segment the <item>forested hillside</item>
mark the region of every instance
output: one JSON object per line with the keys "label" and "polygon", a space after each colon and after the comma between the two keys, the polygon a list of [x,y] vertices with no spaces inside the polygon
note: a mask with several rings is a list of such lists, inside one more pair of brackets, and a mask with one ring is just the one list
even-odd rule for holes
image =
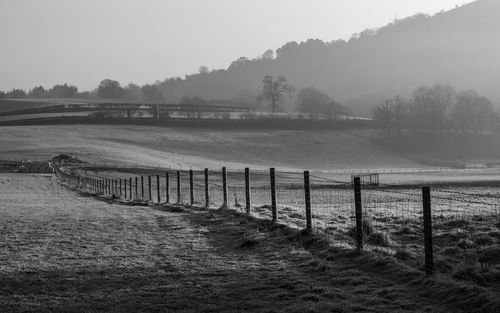
{"label": "forested hillside", "polygon": [[261,82],[265,74],[276,75],[283,74],[297,90],[305,87],[314,86],[351,108],[355,114],[370,115],[371,109],[383,99],[399,94],[406,96],[422,84],[448,83],[459,89],[475,89],[496,104],[500,103],[500,90],[497,86],[500,69],[500,45],[497,40],[500,36],[500,0],[480,0],[431,17],[421,14],[397,21],[379,29],[367,30],[346,41],[341,40],[328,42],[312,39],[302,43],[290,42],[277,49],[253,59],[242,57],[232,63],[227,69],[209,71],[205,68],[200,68],[200,73],[189,75],[184,78],[167,79],[159,84],[165,100],[175,102],[186,96],[199,96],[209,99],[231,99],[244,104],[252,104],[263,86]]}

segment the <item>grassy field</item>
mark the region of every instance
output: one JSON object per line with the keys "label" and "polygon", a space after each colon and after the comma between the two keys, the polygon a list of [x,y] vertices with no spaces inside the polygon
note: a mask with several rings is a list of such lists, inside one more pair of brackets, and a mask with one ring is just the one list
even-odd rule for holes
{"label": "grassy field", "polygon": [[[364,219],[367,226],[365,238],[368,250],[397,258],[416,269],[422,268],[424,259],[421,184],[432,186],[431,198],[436,260],[436,270],[440,273],[478,284],[487,289],[500,288],[497,278],[500,274],[500,193],[499,173],[482,173],[474,170],[473,176],[469,171],[424,173],[414,174],[419,180],[396,181],[400,184],[384,184],[378,187],[362,188],[362,203]],[[335,244],[348,249],[355,249],[355,243],[352,232],[355,226],[354,195],[351,187],[341,182],[335,182],[323,173],[315,173],[311,178],[311,199],[314,230]],[[127,185],[112,192],[115,196],[124,199],[166,202],[165,169],[120,169],[84,168],[76,170],[74,174],[101,179],[127,179]],[[306,225],[302,173],[276,172],[278,221],[295,229],[303,229]],[[250,192],[252,216],[267,220],[271,220],[269,174],[265,171],[251,171]],[[243,172],[229,171],[228,176],[228,187],[229,207],[240,212],[245,211],[246,203]],[[188,172],[181,173],[181,197],[177,199],[176,173],[169,170],[170,202],[190,204]],[[210,208],[220,208],[223,203],[221,171],[209,171]],[[206,205],[203,172],[194,171],[194,204],[200,206]],[[401,178],[402,174],[394,174],[393,181]],[[335,176],[349,183],[349,177]],[[155,176],[159,174],[160,184],[158,189]],[[151,196],[147,189],[151,178]],[[459,271],[474,273],[468,276]],[[144,178],[143,186],[140,177]],[[383,178],[390,177],[387,173]]]}
{"label": "grassy field", "polygon": [[0,254],[0,308],[5,312],[242,312],[496,312],[494,298],[480,288],[461,284],[444,278],[426,279],[421,273],[390,258],[369,254],[358,254],[348,250],[331,247],[320,239],[224,210],[204,210],[157,206],[127,206],[99,200],[84,193],[78,193],[60,185],[55,177],[48,175],[2,174],[0,184],[0,225],[2,240]]}
{"label": "grassy field", "polygon": [[[231,211],[189,209],[163,205],[135,206],[107,197],[98,197],[62,187],[54,177],[41,175],[1,174],[0,195],[0,223],[3,247],[0,257],[0,274],[5,283],[0,291],[0,311],[12,312],[31,311],[126,311],[237,312],[245,309],[256,312],[498,312],[500,234],[498,169],[440,170],[428,173],[429,167],[418,164],[419,155],[429,159],[440,156],[413,151],[412,156],[377,141],[373,130],[272,131],[248,130],[218,130],[138,126],[59,125],[51,126],[0,127],[0,160],[32,159],[44,161],[60,153],[70,154],[90,163],[101,163],[75,169],[75,173],[98,178],[134,178],[140,175],[152,176],[153,200],[156,196],[154,174],[164,175],[166,169],[214,168],[210,182],[211,206],[214,210],[222,204],[220,166],[238,170],[229,172],[229,196]],[[363,190],[363,206],[367,224],[367,254],[353,254],[353,192],[338,186],[349,182],[352,169],[362,171],[381,170],[381,183],[400,186]],[[429,280],[422,275],[422,233],[420,188],[422,184],[432,184],[437,276]],[[284,227],[268,224],[270,195],[267,171],[252,172],[252,217],[237,214],[245,205],[242,168],[247,166],[255,170],[277,167],[279,221]],[[315,236],[306,236],[298,231],[305,226],[302,168],[312,170],[312,201]],[[204,205],[202,174],[196,172],[195,205]],[[461,160],[472,164],[496,159],[484,152],[477,155],[462,155]],[[184,171],[181,202],[188,203],[188,176]],[[480,256],[490,253],[494,261],[482,262]],[[174,176],[171,171],[171,194],[175,195]],[[163,188],[160,201],[166,199]]]}
{"label": "grassy field", "polygon": [[187,168],[221,167],[240,168],[247,166],[258,168],[276,167],[294,169],[325,169],[418,167],[418,164],[399,155],[383,149],[371,142],[370,138],[339,130],[313,131],[206,130],[200,129],[129,126],[74,125],[76,126],[44,126],[2,127],[0,141],[0,159],[48,159],[60,153],[68,153],[90,162],[103,162],[120,164],[159,165],[164,167]]}

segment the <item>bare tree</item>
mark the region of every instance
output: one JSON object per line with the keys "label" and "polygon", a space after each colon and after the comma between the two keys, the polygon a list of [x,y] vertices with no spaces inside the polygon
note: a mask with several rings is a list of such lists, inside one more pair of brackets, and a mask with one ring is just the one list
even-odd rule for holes
{"label": "bare tree", "polygon": [[450,85],[436,84],[431,87],[424,86],[420,87],[414,92],[409,106],[412,116],[417,128],[429,130],[442,131],[446,123],[446,114],[448,110],[454,103],[455,91]]}
{"label": "bare tree", "polygon": [[381,104],[376,107],[372,110],[373,118],[386,128],[388,132],[388,135],[391,135],[391,130],[395,130],[398,135],[400,135],[404,126],[406,125],[408,112],[408,104],[406,100],[399,96],[395,96],[395,97],[387,99]]}
{"label": "bare tree", "polygon": [[274,77],[270,75],[266,75],[262,81],[263,85],[262,93],[258,97],[259,102],[266,100],[270,102],[271,108],[271,112],[274,113],[276,112],[278,104],[284,101],[285,97],[290,97],[295,92],[295,88],[287,83],[287,81],[284,75],[279,75],[274,81]]}
{"label": "bare tree", "polygon": [[468,91],[463,91],[457,94],[457,100],[451,111],[451,118],[456,128],[460,129],[464,132],[468,132],[481,131],[485,129],[494,115],[493,104],[486,98],[480,96],[475,90],[466,90]]}

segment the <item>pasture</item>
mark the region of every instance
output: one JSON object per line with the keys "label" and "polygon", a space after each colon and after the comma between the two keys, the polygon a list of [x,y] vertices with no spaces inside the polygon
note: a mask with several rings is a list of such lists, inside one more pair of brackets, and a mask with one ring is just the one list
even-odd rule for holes
{"label": "pasture", "polygon": [[130,206],[107,201],[64,187],[54,176],[31,174],[2,174],[0,186],[0,225],[2,232],[0,305],[3,312],[82,312],[144,312],[148,311],[209,312],[325,312],[447,312],[452,311],[483,312],[495,304],[478,288],[463,289],[460,284],[444,279],[435,280],[423,279],[422,274],[389,258],[367,254],[359,255],[344,249],[331,248],[316,239],[305,236],[298,237],[296,232],[228,211],[212,211],[159,206]]}
{"label": "pasture", "polygon": [[[498,200],[500,196],[500,171],[492,167],[461,170],[433,169],[373,142],[374,132],[329,130],[313,131],[225,130],[138,126],[58,125],[49,126],[1,127],[0,160],[45,160],[62,153],[78,157],[88,163],[62,168],[73,181],[62,181],[51,175],[1,173],[0,190],[0,223],[3,246],[0,271],[5,283],[0,291],[0,304],[4,312],[40,311],[133,311],[230,312],[246,310],[256,312],[494,312],[498,308],[500,225]],[[364,253],[355,253],[353,192],[349,184],[351,172],[379,171],[382,186],[362,189],[364,222],[367,227]],[[432,185],[433,222],[436,272],[434,277],[423,275],[422,185]],[[121,179],[129,185],[109,193],[74,188],[76,176],[102,180]],[[311,170],[311,198],[314,233],[308,234],[301,231],[305,226],[303,169]],[[269,167],[276,167],[278,224],[270,223]],[[228,210],[222,210],[221,166],[228,167]],[[243,167],[251,167],[251,212],[247,215]],[[209,168],[209,209],[205,208],[205,189],[202,168]],[[193,203],[190,203],[188,169],[194,169]],[[181,189],[176,189],[176,170],[181,170]],[[168,171],[170,204],[166,204],[166,176]],[[134,182],[142,176],[146,185],[140,187]],[[151,197],[147,186],[149,176],[151,180]],[[480,159],[466,159],[472,164]]]}
{"label": "pasture", "polygon": [[381,148],[371,142],[370,138],[346,131],[332,130],[317,131],[221,130],[138,126],[73,125],[0,127],[0,159],[15,160],[20,158],[35,159],[48,159],[59,153],[71,154],[91,163],[97,162],[121,166],[144,165],[178,168],[195,168],[214,167],[243,168],[247,166],[258,168],[274,167],[292,169],[314,169],[387,168],[406,168],[421,167],[416,163],[404,157]]}

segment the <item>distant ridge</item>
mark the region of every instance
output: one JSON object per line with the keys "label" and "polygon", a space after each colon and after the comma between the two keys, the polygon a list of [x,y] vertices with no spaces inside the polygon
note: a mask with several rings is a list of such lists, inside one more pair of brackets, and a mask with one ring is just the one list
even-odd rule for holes
{"label": "distant ridge", "polygon": [[356,114],[368,115],[371,108],[384,98],[399,94],[406,96],[423,83],[428,85],[438,82],[449,83],[459,89],[472,88],[489,98],[496,104],[500,103],[500,41],[500,0],[480,0],[446,12],[439,13],[431,17],[421,14],[397,21],[379,29],[365,31],[354,36],[348,41],[339,40],[326,43],[320,40],[310,40],[300,43],[290,42],[277,49],[275,58],[240,59],[234,62],[225,70],[189,75],[184,79],[168,79],[161,83],[162,90],[168,101],[177,101],[183,96],[197,95],[210,99],[236,99],[241,102],[252,103],[261,87],[261,80],[265,74],[277,75],[284,74],[297,89],[313,86],[324,91],[339,101],[350,106]]}

